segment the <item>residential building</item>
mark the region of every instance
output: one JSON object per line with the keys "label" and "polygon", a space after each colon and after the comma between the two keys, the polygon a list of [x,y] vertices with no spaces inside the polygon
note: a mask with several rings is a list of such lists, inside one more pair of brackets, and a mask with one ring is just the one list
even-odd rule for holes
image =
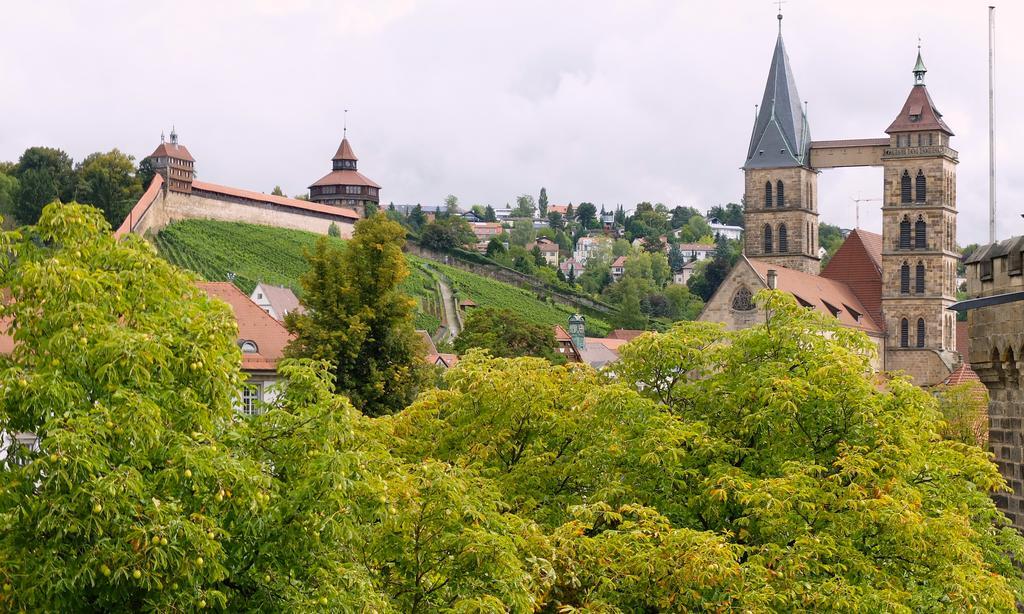
{"label": "residential building", "polygon": [[563,276],[567,279],[575,279],[583,272],[583,268],[573,257],[569,257],[558,265]]}
{"label": "residential building", "polygon": [[676,245],[684,257],[687,261],[698,260],[703,260],[707,258],[713,257],[717,246],[713,244],[695,243],[681,243]]}
{"label": "residential building", "polygon": [[249,298],[275,319],[282,322],[287,314],[294,311],[301,313],[305,311],[298,298],[290,288],[259,282]]}
{"label": "residential building", "polygon": [[554,267],[558,266],[559,248],[558,244],[547,238],[541,237],[534,243],[527,246],[527,250],[531,251],[534,246],[538,247],[544,260],[546,265]]}
{"label": "residential building", "polygon": [[573,255],[573,257],[580,267],[585,267],[589,258],[597,254],[611,255],[611,240],[603,236],[583,236],[578,239]]}
{"label": "residential building", "polygon": [[380,186],[357,171],[358,159],[345,135],[332,160],[332,171],[315,182],[309,188],[309,197],[311,201],[324,204],[346,207],[364,216],[368,206],[378,206]]}
{"label": "residential building", "polygon": [[477,250],[481,252],[485,252],[488,244],[491,239],[503,233],[503,228],[500,223],[490,222],[476,222],[469,224],[477,240]]}
{"label": "residential building", "polygon": [[610,270],[612,279],[616,282],[620,280],[624,274],[625,270],[625,265],[627,258],[626,256],[619,256],[612,262]]}
{"label": "residential building", "polygon": [[685,285],[693,274],[696,266],[697,260],[692,260],[687,262],[678,270],[673,272],[673,284],[681,285]]}
{"label": "residential building", "polygon": [[741,237],[744,230],[742,226],[727,225],[722,223],[717,217],[709,217],[707,221],[715,237],[721,236],[730,240],[739,240]]}

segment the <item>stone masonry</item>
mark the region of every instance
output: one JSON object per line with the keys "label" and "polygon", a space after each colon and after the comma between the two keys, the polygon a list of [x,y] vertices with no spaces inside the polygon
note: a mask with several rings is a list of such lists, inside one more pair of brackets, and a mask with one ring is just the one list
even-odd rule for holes
{"label": "stone masonry", "polygon": [[[813,171],[803,167],[771,169],[750,169],[745,171],[745,239],[744,254],[770,263],[814,274],[820,273],[820,260],[818,256],[817,174]],[[764,251],[766,226],[771,228],[771,254]],[[782,251],[780,243],[781,229],[784,225],[786,233],[786,250]],[[767,207],[766,188],[771,185],[771,207]],[[782,203],[777,198],[779,182],[784,186]]]}

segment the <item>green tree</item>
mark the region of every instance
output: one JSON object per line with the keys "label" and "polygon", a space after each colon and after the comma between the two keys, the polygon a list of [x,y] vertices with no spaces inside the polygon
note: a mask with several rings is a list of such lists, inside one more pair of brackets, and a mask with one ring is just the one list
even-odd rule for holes
{"label": "green tree", "polygon": [[144,190],[148,189],[156,174],[156,171],[153,166],[151,158],[147,157],[140,160],[136,174]]}
{"label": "green tree", "polygon": [[510,244],[523,247],[534,241],[536,237],[536,233],[532,223],[532,219],[528,218],[518,218],[513,221],[513,226],[510,232]]}
{"label": "green tree", "polygon": [[331,222],[330,226],[329,224],[327,235],[331,237],[340,238],[341,236],[340,228],[338,226],[335,222]]}
{"label": "green tree", "polygon": [[623,227],[625,226],[627,218],[625,211],[622,205],[618,205],[615,211],[614,218],[614,223],[616,226]]}
{"label": "green tree", "polygon": [[670,284],[664,289],[664,294],[671,305],[672,311],[670,317],[674,320],[684,320],[691,321],[697,319],[704,307],[704,302],[697,296],[691,292],[687,286],[678,284]]}
{"label": "green tree", "polygon": [[670,225],[671,229],[678,229],[686,225],[692,217],[701,215],[696,209],[692,207],[677,206],[671,210]]}
{"label": "green tree", "polygon": [[90,204],[100,209],[109,223],[113,226],[119,225],[142,194],[144,188],[138,175],[133,157],[114,149],[106,153],[97,152],[89,155],[78,164],[76,169],[77,185],[77,200]]}
{"label": "green tree", "polygon": [[44,206],[55,200],[68,201],[72,199],[75,187],[75,179],[71,157],[61,150],[44,147],[33,147],[26,150],[19,159],[15,173],[20,185],[14,215],[21,224],[32,224],[37,221]]}
{"label": "green tree", "polygon": [[321,238],[307,258],[311,268],[302,277],[304,313],[290,312],[285,320],[286,327],[296,336],[286,349],[289,356],[327,360],[333,365],[336,389],[351,398],[354,405],[368,415],[379,415],[399,411],[413,398],[423,379],[422,346],[412,325],[415,302],[400,290],[400,283],[410,274],[402,250],[405,240],[405,229],[383,216],[378,215],[357,222],[352,239],[342,247]]}
{"label": "green tree", "polygon": [[644,284],[636,278],[623,278],[617,286],[620,288],[618,304],[619,310],[615,317],[615,323],[620,328],[641,330],[646,328],[648,322],[641,305],[641,298],[644,293]]}
{"label": "green tree", "polygon": [[546,218],[548,214],[548,198],[546,188],[542,187],[540,190],[539,198],[537,202],[538,206],[538,213],[541,218]]}
{"label": "green tree", "polygon": [[408,223],[413,230],[418,231],[428,222],[427,217],[425,214],[421,205],[417,203],[410,212],[408,216]]}
{"label": "green tree", "polygon": [[697,295],[706,303],[731,270],[738,258],[737,242],[728,240],[719,235],[716,245],[716,249],[711,261],[697,268],[687,282],[689,289]]}
{"label": "green tree", "polygon": [[19,188],[19,183],[17,179],[14,175],[0,172],[0,216],[3,216],[5,227],[12,227],[15,222],[14,214],[16,210]]}
{"label": "green tree", "polygon": [[271,195],[284,197],[285,195],[283,191],[279,185],[275,185],[271,193]]}
{"label": "green tree", "polygon": [[447,214],[458,214],[459,210],[458,199],[455,195],[449,194],[445,199],[445,206]]}
{"label": "green tree", "polygon": [[548,224],[550,228],[557,230],[563,230],[565,227],[565,220],[563,216],[560,212],[552,211],[547,214]]}
{"label": "green tree", "polygon": [[708,211],[708,218],[717,218],[722,224],[743,227],[744,225],[744,211],[742,205],[735,203],[729,203],[724,206],[720,205],[716,205]]}
{"label": "green tree", "polygon": [[506,250],[502,242],[496,237],[492,237],[489,241],[486,248],[486,256],[490,258],[497,258],[506,253]]}
{"label": "green tree", "polygon": [[526,194],[522,194],[516,198],[516,206],[512,212],[512,217],[518,217],[532,219],[536,210],[536,204],[532,195]]}
{"label": "green tree", "polygon": [[575,218],[583,229],[593,228],[597,222],[596,216],[597,212],[596,206],[588,202],[583,202],[576,208]]}
{"label": "green tree", "polygon": [[495,211],[491,205],[487,205],[484,210],[483,221],[493,223],[497,221],[496,215]]}
{"label": "green tree", "polygon": [[456,353],[463,354],[474,348],[487,350],[493,357],[506,357],[533,356],[554,360],[557,356],[553,327],[531,323],[516,312],[507,309],[475,308],[467,316],[463,330],[455,340],[454,345]]}
{"label": "green tree", "polygon": [[421,229],[420,243],[425,247],[442,251],[446,251],[456,248],[464,248],[476,243],[476,236],[468,222],[459,215],[442,218],[427,224]]}
{"label": "green tree", "polygon": [[823,268],[839,248],[845,240],[841,229],[837,226],[826,223],[820,223],[818,231],[818,245],[826,250],[826,254],[821,263]]}

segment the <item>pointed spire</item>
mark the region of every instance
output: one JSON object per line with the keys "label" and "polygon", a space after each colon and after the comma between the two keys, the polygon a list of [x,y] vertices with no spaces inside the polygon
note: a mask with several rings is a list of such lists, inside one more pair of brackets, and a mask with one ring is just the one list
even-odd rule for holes
{"label": "pointed spire", "polygon": [[171,144],[176,145],[178,142],[178,136],[175,128],[172,124],[172,129],[170,133],[170,140]]}
{"label": "pointed spire", "polygon": [[759,106],[744,168],[771,168],[805,166],[808,162],[810,135],[806,115],[801,103],[781,33],[781,10],[779,16],[780,31],[776,44],[762,101]]}
{"label": "pointed spire", "polygon": [[924,85],[924,76],[927,71],[921,55],[920,39],[919,38],[917,59],[913,70],[914,76],[914,85]]}
{"label": "pointed spire", "polygon": [[344,137],[333,159],[337,161],[339,160],[354,161],[358,160],[346,136]]}

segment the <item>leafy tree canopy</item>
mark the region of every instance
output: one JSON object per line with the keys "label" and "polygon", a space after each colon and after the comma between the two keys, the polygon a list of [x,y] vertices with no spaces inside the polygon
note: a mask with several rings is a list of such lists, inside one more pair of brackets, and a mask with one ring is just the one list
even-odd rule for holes
{"label": "leafy tree canopy", "polygon": [[21,224],[33,224],[38,220],[43,207],[54,200],[70,201],[74,195],[75,179],[71,157],[61,150],[47,147],[31,147],[25,151],[19,159],[15,172],[15,176],[20,184],[14,215]]}
{"label": "leafy tree canopy", "polygon": [[454,347],[456,352],[462,354],[473,348],[485,349],[494,357],[506,357],[533,356],[553,359],[557,358],[553,328],[549,326],[533,324],[511,310],[488,308],[477,308],[470,311],[463,330],[455,340]]}
{"label": "leafy tree canopy", "polygon": [[114,149],[105,153],[97,152],[86,157],[76,166],[77,190],[77,200],[98,207],[103,212],[107,222],[114,226],[120,225],[134,204],[141,196],[144,188],[136,169],[134,158]]}

